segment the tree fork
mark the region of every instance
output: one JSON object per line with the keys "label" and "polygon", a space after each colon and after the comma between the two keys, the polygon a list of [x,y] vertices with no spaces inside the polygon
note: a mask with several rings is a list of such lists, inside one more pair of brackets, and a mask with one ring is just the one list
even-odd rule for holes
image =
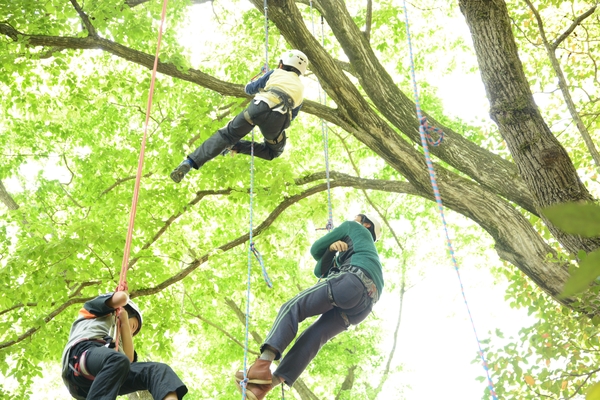
{"label": "tree fork", "polygon": [[[534,197],[536,206],[540,209],[559,203],[583,201],[588,202],[594,200],[579,178],[576,170],[568,154],[544,121],[535,102],[524,72],[512,30],[507,7],[503,0],[460,0],[460,7],[471,32],[482,78],[491,107],[490,116],[496,123],[518,167],[521,175]],[[564,233],[554,226],[546,217],[542,215],[543,220],[559,243],[569,252],[575,254],[580,250],[592,251],[600,247],[600,238],[584,238]]]}

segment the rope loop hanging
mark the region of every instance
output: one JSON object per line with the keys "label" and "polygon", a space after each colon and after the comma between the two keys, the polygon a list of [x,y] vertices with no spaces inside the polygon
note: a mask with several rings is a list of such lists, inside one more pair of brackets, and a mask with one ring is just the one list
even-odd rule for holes
{"label": "rope loop hanging", "polygon": [[[422,117],[420,121],[420,126],[423,128],[427,142],[432,146],[436,147],[440,145],[445,137],[445,134],[442,129],[436,127],[432,125],[430,125],[426,117]],[[439,139],[435,140],[432,137],[432,133],[437,135]]]}
{"label": "rope loop hanging", "polygon": [[[416,77],[409,23],[408,12],[406,0],[403,0],[404,6],[405,23],[410,60],[413,89],[417,116],[420,125],[419,128],[421,143],[424,151],[426,162],[429,172],[431,183],[438,209],[443,225],[445,233],[447,249],[458,278],[462,295],[472,327],[478,347],[478,353],[482,361],[482,365],[487,378],[488,387],[490,394],[494,400],[498,400],[490,374],[488,365],[475,325],[466,296],[450,237],[444,213],[443,205],[439,189],[437,183],[436,175],[431,158],[428,145],[437,146],[442,142],[444,135],[440,129],[430,126],[423,114],[421,109]],[[439,139],[435,143],[431,137],[432,132],[439,135]]]}
{"label": "rope loop hanging", "polygon": [[[161,18],[153,67],[152,72],[145,118],[142,143],[141,143],[134,189],[125,246],[119,281],[115,291],[128,291],[128,286],[126,278],[129,262],[131,247],[132,237],[136,214],[141,180],[143,168],[143,164],[152,104],[161,43],[166,17],[167,4],[168,0],[163,0]],[[118,323],[117,322],[115,337],[115,349],[118,350],[120,332]],[[120,313],[119,309],[117,313],[117,318]]]}

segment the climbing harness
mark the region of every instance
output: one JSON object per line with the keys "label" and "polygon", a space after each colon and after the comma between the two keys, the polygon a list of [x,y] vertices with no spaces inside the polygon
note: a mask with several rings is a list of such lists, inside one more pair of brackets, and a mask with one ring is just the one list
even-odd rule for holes
{"label": "climbing harness", "polygon": [[[424,152],[427,166],[429,171],[430,179],[438,209],[444,228],[448,252],[450,256],[459,281],[462,295],[475,336],[478,345],[479,353],[486,375],[488,383],[488,388],[493,399],[498,400],[489,371],[488,364],[477,333],[472,315],[468,304],[458,266],[454,253],[449,234],[444,214],[443,204],[437,184],[436,174],[431,159],[428,146],[429,144],[436,146],[440,144],[444,137],[443,133],[440,129],[430,126],[425,117],[423,117],[419,99],[411,39],[409,25],[408,12],[406,0],[404,0],[404,8],[405,22],[411,67],[411,73],[417,116],[420,125],[419,128],[421,142]],[[431,137],[432,132],[439,135],[439,139],[435,142]]]}
{"label": "climbing harness", "polygon": [[[165,23],[167,4],[168,0],[163,1],[160,26],[158,34],[157,45],[152,73],[145,119],[143,136],[140,151],[133,196],[126,241],[120,275],[120,279],[116,291],[127,291],[128,287],[126,277],[129,261],[133,230],[137,208],[140,184],[142,175],[144,156],[149,122],[156,77],[161,41]],[[115,341],[116,345],[115,349],[118,350],[119,336],[119,324],[117,321],[116,328]],[[120,309],[117,313],[117,318],[120,311]]]}
{"label": "climbing harness", "polygon": [[[325,228],[328,232],[334,228],[332,211],[331,190],[330,180],[328,138],[328,125],[322,117],[321,119],[322,134],[324,146],[324,155],[326,171],[327,196],[328,198],[328,221]],[[326,92],[321,90],[321,86],[319,83],[318,88],[319,103],[326,105],[327,100],[327,96]],[[310,0],[310,8],[312,31],[313,36],[315,36],[315,25],[313,15],[313,2]],[[321,15],[321,44],[324,49],[324,17]]]}

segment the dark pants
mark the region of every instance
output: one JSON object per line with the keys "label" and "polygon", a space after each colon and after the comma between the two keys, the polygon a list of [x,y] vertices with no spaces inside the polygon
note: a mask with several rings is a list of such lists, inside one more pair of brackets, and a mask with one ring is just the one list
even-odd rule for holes
{"label": "dark pants", "polygon": [[127,356],[112,349],[103,346],[90,348],[87,352],[86,359],[86,367],[89,373],[96,378],[92,381],[80,376],[74,376],[72,370],[68,379],[77,387],[77,393],[71,393],[77,398],[86,398],[90,400],[115,400],[117,396],[135,392],[141,390],[148,390],[156,400],[162,400],[169,392],[176,392],[180,400],[188,392],[187,388],[171,368],[167,364],[151,362],[140,362],[130,363]]}
{"label": "dark pants", "polygon": [[268,142],[260,143],[254,143],[254,155],[267,160],[271,160],[281,155],[284,149],[286,140],[284,131],[290,125],[289,116],[270,109],[269,105],[261,100],[257,105],[253,99],[246,110],[254,125],[250,124],[244,116],[244,111],[239,114],[224,127],[220,129],[187,157],[195,163],[194,168],[198,168],[221,153],[226,148],[235,145],[235,150],[243,154],[250,154],[250,147],[253,142],[240,140],[251,131],[255,125],[259,127],[264,138],[270,141],[275,141],[283,132],[283,139],[274,144]]}
{"label": "dark pants", "polygon": [[316,284],[300,293],[282,306],[274,323],[262,347],[261,352],[268,345],[277,351],[276,359],[280,358],[283,352],[296,336],[299,323],[309,317],[321,314],[319,318],[309,327],[300,336],[278,366],[274,374],[282,378],[289,386],[293,384],[325,343],[348,328],[352,324],[356,325],[364,320],[370,313],[372,309],[372,301],[360,279],[350,272],[342,272]]}

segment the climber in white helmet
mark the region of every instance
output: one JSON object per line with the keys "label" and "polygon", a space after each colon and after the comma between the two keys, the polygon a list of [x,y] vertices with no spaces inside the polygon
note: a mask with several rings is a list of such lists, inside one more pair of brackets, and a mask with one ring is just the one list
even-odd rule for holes
{"label": "climber in white helmet", "polygon": [[[277,68],[268,72],[260,78],[247,84],[244,91],[249,95],[255,96],[246,109],[240,113],[224,127],[220,129],[204,142],[170,173],[170,178],[178,184],[192,168],[197,169],[218,155],[241,153],[251,155],[251,145],[254,144],[254,155],[262,159],[271,160],[282,154],[286,143],[286,136],[285,131],[298,114],[303,102],[304,85],[300,79],[300,75],[305,75],[308,64],[308,59],[304,53],[298,50],[289,50],[282,54]],[[255,143],[241,139],[252,130],[254,126],[258,126],[264,138],[264,143]]]}

